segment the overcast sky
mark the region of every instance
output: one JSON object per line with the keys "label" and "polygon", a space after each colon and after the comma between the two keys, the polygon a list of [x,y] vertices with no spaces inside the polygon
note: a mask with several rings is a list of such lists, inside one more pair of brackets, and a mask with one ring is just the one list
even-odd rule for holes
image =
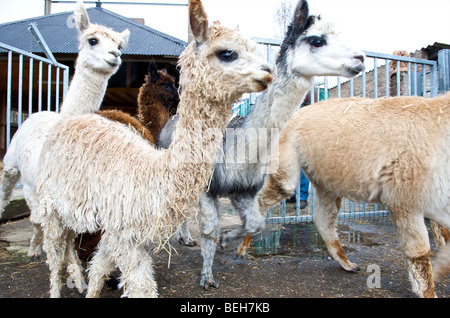
{"label": "overcast sky", "polygon": [[[434,43],[439,42],[450,44],[450,0],[309,0],[310,14],[321,14],[323,18],[334,22],[342,37],[349,45],[362,50],[386,53],[391,53],[395,50],[406,50],[411,52]],[[275,14],[282,0],[202,0],[210,20],[219,20],[226,26],[238,26],[243,34],[249,37],[263,37],[270,38],[275,36],[276,31]],[[187,40],[187,7],[135,5],[117,5],[103,4],[104,8],[127,17],[144,18],[147,25],[158,30],[169,34],[183,40]],[[43,15],[44,11],[44,0],[0,0],[0,23],[8,22]],[[52,13],[73,10],[74,4],[53,3],[52,8]],[[130,2],[187,3],[187,0],[156,0],[152,1],[136,0]],[[89,7],[95,4],[85,4]],[[290,0],[296,4],[296,0]]]}

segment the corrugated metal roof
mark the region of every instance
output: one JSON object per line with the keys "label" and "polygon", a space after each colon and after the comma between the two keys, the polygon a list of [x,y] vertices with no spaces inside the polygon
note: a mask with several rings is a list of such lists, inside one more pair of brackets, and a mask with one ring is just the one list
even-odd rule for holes
{"label": "corrugated metal roof", "polygon": [[[41,48],[33,39],[28,30],[28,25],[33,22],[37,23],[38,28],[48,45],[53,54],[60,53],[78,53],[78,35],[71,18],[72,11],[33,18],[1,24],[0,25],[0,41],[28,52],[39,53],[43,52]],[[87,9],[89,17],[91,22],[107,26],[120,33],[127,28],[130,30],[130,38],[129,43],[122,53],[126,55],[156,55],[179,56],[186,46],[186,42],[161,32],[103,8],[93,7]]]}

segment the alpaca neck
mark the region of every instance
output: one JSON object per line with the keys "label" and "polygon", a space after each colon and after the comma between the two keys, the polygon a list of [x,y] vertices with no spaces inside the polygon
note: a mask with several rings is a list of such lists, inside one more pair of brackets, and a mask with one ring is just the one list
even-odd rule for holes
{"label": "alpaca neck", "polygon": [[[205,99],[198,94],[183,91],[178,109],[179,119],[174,133],[173,140],[165,154],[165,168],[173,177],[164,177],[173,181],[169,186],[173,188],[169,199],[174,210],[178,217],[190,209],[189,202],[198,202],[201,194],[208,186],[215,161],[215,155],[223,141],[223,133],[231,117],[231,111],[232,99],[220,102]],[[182,178],[178,176],[187,176]]]}
{"label": "alpaca neck", "polygon": [[[252,130],[259,132],[254,134],[248,132],[246,141],[248,145],[258,145],[258,157],[247,158],[248,162],[257,162],[263,165],[267,163],[271,155],[274,145],[278,140],[281,132],[284,128],[289,118],[291,118],[302,102],[307,93],[311,88],[313,84],[313,78],[293,76],[278,74],[272,84],[260,97],[249,113],[245,118],[240,128]],[[260,129],[265,130],[266,134],[260,134]]]}
{"label": "alpaca neck", "polygon": [[313,77],[301,77],[289,75],[284,73],[276,75],[274,81],[264,93],[259,98],[257,102],[245,119],[243,125],[247,127],[262,128],[278,128],[282,130],[289,119],[295,112],[303,101],[306,95],[313,85]]}
{"label": "alpaca neck", "polygon": [[[203,165],[208,164],[212,167],[215,161],[215,153],[222,143],[224,131],[231,117],[231,106],[233,102],[231,99],[222,101],[208,99],[196,94],[183,91],[182,97],[178,110],[179,119],[174,133],[173,140],[168,150],[179,162],[182,157],[182,163],[191,163]],[[183,97],[191,95],[188,99]]]}
{"label": "alpaca neck", "polygon": [[99,110],[105,94],[110,75],[92,71],[91,69],[81,68],[77,69],[70,85],[66,96],[64,99],[60,114],[69,116],[82,114],[93,113]]}
{"label": "alpaca neck", "polygon": [[159,103],[154,100],[150,100],[147,105],[143,105],[139,104],[138,114],[139,120],[150,132],[156,141],[164,125],[169,118],[169,113],[165,107]]}

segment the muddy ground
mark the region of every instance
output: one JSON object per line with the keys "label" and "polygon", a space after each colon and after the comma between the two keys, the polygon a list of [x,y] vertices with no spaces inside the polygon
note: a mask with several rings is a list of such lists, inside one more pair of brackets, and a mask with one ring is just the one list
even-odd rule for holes
{"label": "muddy ground", "polygon": [[[169,265],[169,255],[164,250],[154,255],[154,270],[159,292],[161,298],[310,298],[332,297],[337,298],[414,298],[408,278],[405,262],[398,247],[393,228],[388,219],[371,222],[348,222],[339,225],[339,234],[349,259],[359,265],[361,269],[358,273],[345,272],[328,254],[312,223],[298,225],[290,224],[270,226],[255,238],[245,260],[236,259],[234,255],[237,247],[237,243],[231,244],[227,249],[217,251],[213,269],[216,280],[220,283],[220,287],[204,290],[199,284],[202,261],[200,246],[192,247],[183,246],[173,242],[176,252],[172,252]],[[22,218],[15,221],[6,222],[0,225],[0,298],[49,298],[49,271],[44,260],[32,261],[26,256],[31,230],[28,218]],[[450,297],[450,278],[446,277],[436,284],[436,290],[439,297]],[[68,298],[79,298],[83,297],[67,281],[67,274],[63,278],[64,285],[62,296]],[[235,215],[225,213],[221,219],[225,231],[235,227],[240,222]],[[123,292],[105,286],[100,297],[109,298],[118,298]],[[368,282],[376,283],[374,269],[379,269],[380,286],[368,286]],[[198,226],[193,220],[190,225],[192,235],[198,239]],[[432,240],[433,256],[436,251]]]}

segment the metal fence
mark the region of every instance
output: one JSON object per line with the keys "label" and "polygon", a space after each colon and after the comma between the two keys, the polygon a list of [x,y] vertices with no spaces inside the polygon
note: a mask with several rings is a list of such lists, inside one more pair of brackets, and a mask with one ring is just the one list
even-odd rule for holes
{"label": "metal fence", "polygon": [[1,90],[6,92],[6,149],[8,149],[14,130],[19,128],[25,119],[29,117],[32,113],[44,110],[59,111],[60,102],[66,94],[69,84],[69,67],[65,65],[58,63],[53,59],[46,58],[13,47],[0,42],[0,63],[7,65],[1,69],[6,69],[6,87],[0,87]]}
{"label": "metal fence", "polygon": [[[365,72],[359,76],[344,82],[340,77],[316,77],[316,83],[309,94],[311,104],[315,102],[332,98],[357,97],[375,98],[397,96],[416,96],[433,97],[438,94],[438,63],[434,61],[381,53],[365,52],[367,57],[365,62],[366,68]],[[314,203],[315,199],[314,187],[309,186],[308,204],[306,208],[301,209],[300,198],[300,182],[292,199],[284,201],[267,211],[267,223],[294,223],[312,221],[314,213]],[[348,220],[355,221],[387,216],[389,212],[386,206],[377,204],[362,202],[353,202],[344,198],[338,216],[338,220]],[[273,49],[277,47],[277,42],[260,39],[256,39],[259,44],[266,45],[262,51],[269,63],[273,65],[276,54]],[[245,116],[251,106],[251,97],[249,101],[244,101],[235,106],[235,113]]]}

